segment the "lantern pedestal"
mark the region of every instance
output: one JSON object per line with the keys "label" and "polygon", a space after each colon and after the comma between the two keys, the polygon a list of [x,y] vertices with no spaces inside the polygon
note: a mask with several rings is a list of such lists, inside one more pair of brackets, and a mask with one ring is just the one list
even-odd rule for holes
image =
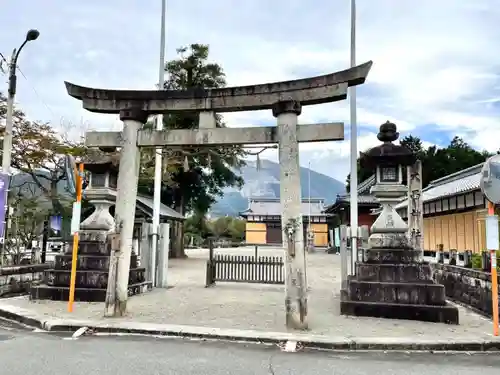
{"label": "lantern pedestal", "polygon": [[[377,183],[371,191],[379,200],[383,209],[371,228],[371,235],[362,261],[355,262],[355,275],[350,278],[345,292],[341,300],[341,314],[348,315],[414,320],[459,324],[458,309],[446,302],[445,290],[444,286],[433,282],[431,266],[428,262],[423,262],[421,250],[412,248],[408,234],[408,226],[394,209],[393,206],[407,190],[401,183],[402,178],[401,165],[407,165],[412,161],[409,151],[391,143],[398,137],[394,124],[385,124],[380,127],[379,139],[385,143],[361,156],[377,167]],[[384,175],[389,177],[384,179]]]}
{"label": "lantern pedestal", "polygon": [[[98,163],[85,163],[86,170],[91,172],[89,188],[85,191],[85,196],[95,207],[95,211],[85,220],[80,225],[75,292],[74,301],[97,302],[104,302],[107,288],[111,249],[110,244],[110,236],[115,228],[114,218],[109,211],[115,200],[115,195],[113,191],[116,187],[117,167],[110,161],[104,160]],[[39,300],[46,299],[50,300],[67,301],[69,297],[72,259],[72,248],[68,252],[55,256],[55,268],[44,271],[44,284],[31,286],[30,295],[32,300]],[[132,295],[144,293],[152,288],[152,283],[145,280],[145,268],[138,266],[137,254],[132,253],[130,262],[128,293]]]}

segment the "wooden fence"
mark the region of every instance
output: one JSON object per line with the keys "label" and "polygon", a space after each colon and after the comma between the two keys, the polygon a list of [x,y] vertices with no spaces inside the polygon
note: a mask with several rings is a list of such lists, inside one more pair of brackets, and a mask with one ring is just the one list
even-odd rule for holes
{"label": "wooden fence", "polygon": [[211,255],[206,266],[206,287],[214,285],[216,281],[227,282],[258,283],[267,284],[284,284],[284,263],[282,257],[254,256],[219,255]]}

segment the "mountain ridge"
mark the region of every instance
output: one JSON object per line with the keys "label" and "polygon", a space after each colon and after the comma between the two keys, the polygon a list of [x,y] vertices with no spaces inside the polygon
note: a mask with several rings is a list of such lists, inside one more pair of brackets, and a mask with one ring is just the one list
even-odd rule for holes
{"label": "mountain ridge", "polygon": [[[255,161],[248,161],[246,166],[236,173],[244,179],[245,183],[241,189],[231,187],[224,189],[224,196],[213,205],[210,211],[210,215],[214,217],[225,216],[236,216],[247,208],[249,198],[263,197],[268,198],[279,198],[280,194],[280,165],[268,159],[262,159],[260,165],[260,169],[257,171],[257,166]],[[325,200],[325,205],[333,203],[338,194],[345,194],[345,184],[331,177],[305,167],[300,167],[302,195],[303,198],[321,198]],[[309,175],[311,190],[309,193]]]}

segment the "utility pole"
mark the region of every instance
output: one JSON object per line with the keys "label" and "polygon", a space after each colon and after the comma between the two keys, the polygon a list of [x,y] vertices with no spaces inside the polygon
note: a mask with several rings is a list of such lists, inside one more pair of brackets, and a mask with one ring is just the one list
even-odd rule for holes
{"label": "utility pole", "polygon": [[[358,238],[358,194],[357,157],[358,153],[357,148],[357,119],[356,96],[356,89],[354,86],[349,88],[350,122],[350,131],[351,135],[350,144],[350,200],[351,254],[351,274],[354,274],[355,270],[355,263],[357,258]],[[355,0],[351,0],[351,24],[350,47],[350,67],[356,67],[356,53],[355,49],[356,35],[356,4]]]}
{"label": "utility pole", "polygon": [[14,102],[17,85],[17,79],[16,72],[19,55],[24,46],[30,41],[36,40],[39,36],[39,31],[35,29],[32,29],[27,32],[25,40],[18,49],[14,49],[12,55],[8,70],[9,75],[6,117],[6,122],[3,141],[2,172],[1,179],[3,183],[1,191],[4,207],[0,207],[0,233],[2,244],[2,250],[0,256],[0,263],[3,263],[3,252],[5,244],[4,242],[6,229],[5,217],[8,206],[8,194],[10,183],[10,169],[12,153],[13,125],[13,120]]}
{"label": "utility pole", "polygon": [[[162,167],[162,147],[157,147],[155,154],[154,186],[152,236],[153,236],[150,260],[150,264],[145,267],[151,267],[151,274],[153,285],[157,287],[157,259],[156,259],[159,240],[160,209],[161,199]],[[166,0],[162,0],[161,21],[160,52],[160,59],[158,76],[159,88],[160,90],[164,89],[165,50],[165,46]],[[159,114],[156,118],[156,128],[159,132],[163,130],[163,115]]]}
{"label": "utility pole", "polygon": [[311,186],[311,162],[309,162],[308,167],[308,193],[309,197],[308,212],[308,220],[307,241],[307,248],[308,252],[312,252],[313,248],[313,234],[311,218]]}

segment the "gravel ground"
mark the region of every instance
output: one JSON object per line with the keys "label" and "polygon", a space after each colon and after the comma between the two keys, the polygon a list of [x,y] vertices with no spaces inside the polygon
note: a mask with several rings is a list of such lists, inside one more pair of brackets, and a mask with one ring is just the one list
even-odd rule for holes
{"label": "gravel ground", "polygon": [[[133,321],[202,326],[221,328],[248,329],[276,332],[287,331],[284,322],[284,286],[277,286],[219,283],[213,288],[205,288],[205,264],[208,254],[206,250],[189,250],[188,259],[171,261],[169,284],[173,287],[167,290],[158,289],[146,294],[133,297],[129,300],[128,308],[129,314],[124,319]],[[309,313],[310,334],[349,337],[411,337],[425,339],[487,339],[492,337],[492,322],[460,306],[460,322],[459,326],[412,321],[348,317],[340,315],[339,297],[340,289],[340,256],[318,252],[308,255]],[[34,310],[49,317],[70,318],[81,320],[94,319],[103,319],[104,307],[102,303],[76,303],[73,313],[67,313],[65,302],[40,301],[32,302],[23,296],[10,299],[0,300],[0,305],[4,303],[27,309]],[[217,249],[219,253],[253,255],[253,248],[240,248],[236,249]],[[265,248],[259,251],[261,255],[280,256],[281,250],[276,248]]]}

